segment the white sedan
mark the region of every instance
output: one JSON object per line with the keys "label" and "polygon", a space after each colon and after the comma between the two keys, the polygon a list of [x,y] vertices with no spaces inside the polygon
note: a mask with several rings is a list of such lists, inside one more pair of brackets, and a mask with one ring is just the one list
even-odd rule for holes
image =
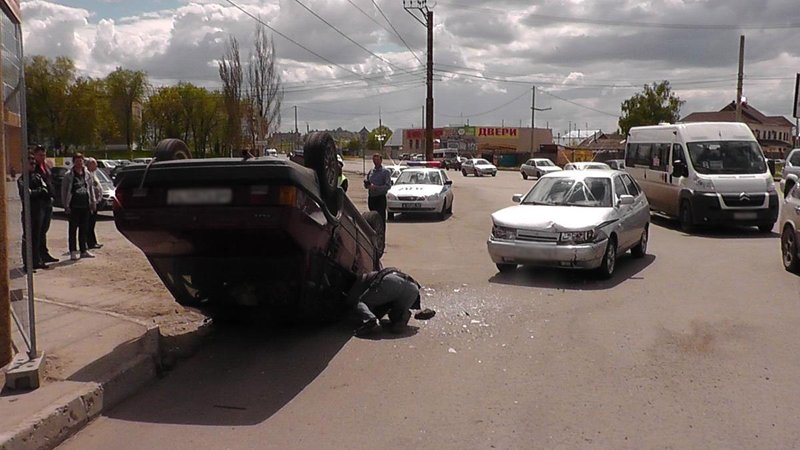
{"label": "white sedan", "polygon": [[445,171],[441,169],[425,168],[408,168],[402,172],[387,194],[387,206],[388,220],[393,220],[395,213],[435,213],[443,220],[452,213],[453,201],[452,181],[448,177]]}
{"label": "white sedan", "polygon": [[599,170],[575,170],[552,173],[543,176],[524,197],[518,193],[513,199],[521,204],[500,210],[492,214],[493,229],[487,243],[489,255],[500,272],[513,271],[519,264],[537,266],[551,266],[567,268],[597,269],[603,277],[610,278],[614,273],[617,256],[630,249],[634,257],[642,257],[646,254],[649,237],[649,205],[643,192],[630,175],[621,171]]}
{"label": "white sedan", "polygon": [[607,164],[599,162],[573,162],[565,165],[564,170],[590,170],[594,169],[599,170],[612,170],[612,168]]}
{"label": "white sedan", "polygon": [[488,174],[495,177],[497,173],[497,167],[486,160],[482,158],[471,158],[473,159],[468,159],[461,164],[461,171],[463,176],[467,176],[469,174],[473,174],[476,176],[481,176]]}
{"label": "white sedan", "polygon": [[533,158],[528,160],[519,168],[523,179],[527,179],[530,177],[534,177],[538,178],[548,173],[560,171],[563,170],[549,159],[545,158]]}

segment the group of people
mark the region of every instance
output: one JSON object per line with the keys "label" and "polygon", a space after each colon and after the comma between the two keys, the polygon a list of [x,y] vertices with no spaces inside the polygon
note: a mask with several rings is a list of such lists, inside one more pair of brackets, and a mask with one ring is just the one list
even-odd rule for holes
{"label": "group of people", "polygon": [[[53,212],[53,200],[59,195],[69,222],[68,232],[69,254],[71,260],[95,257],[89,250],[103,247],[97,241],[95,226],[97,218],[97,206],[102,199],[102,187],[95,173],[97,169],[97,161],[93,158],[85,159],[82,154],[76,153],[72,159],[72,166],[63,178],[60,192],[55,191],[52,171],[47,162],[45,147],[37,146],[28,156],[28,182],[26,187],[24,175],[17,179],[20,199],[23,200],[26,188],[30,196],[30,212],[31,222],[30,237],[32,252],[32,269],[50,269],[49,264],[60,260],[50,254],[47,243],[47,234],[50,228]],[[22,258],[24,271],[28,272],[27,245],[28,237],[24,227],[26,209],[23,201],[22,219],[23,225]]]}

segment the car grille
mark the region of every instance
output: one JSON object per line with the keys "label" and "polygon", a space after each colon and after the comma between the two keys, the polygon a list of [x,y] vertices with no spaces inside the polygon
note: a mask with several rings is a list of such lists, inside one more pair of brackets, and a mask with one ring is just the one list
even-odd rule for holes
{"label": "car grille", "polygon": [[398,196],[398,200],[403,201],[420,201],[425,200],[425,196]]}
{"label": "car grille", "polygon": [[745,196],[741,196],[741,194],[722,194],[724,204],[730,207],[756,207],[764,205],[765,194],[748,194]]}
{"label": "car grille", "polygon": [[555,232],[525,230],[521,229],[517,231],[517,240],[537,242],[551,242],[555,243],[558,241],[559,233]]}

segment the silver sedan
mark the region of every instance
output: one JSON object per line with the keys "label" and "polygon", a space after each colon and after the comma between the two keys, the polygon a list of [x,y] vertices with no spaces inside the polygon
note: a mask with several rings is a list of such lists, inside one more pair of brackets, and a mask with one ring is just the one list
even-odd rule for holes
{"label": "silver sedan", "polygon": [[590,170],[560,171],[542,176],[526,195],[516,194],[512,199],[520,204],[502,209],[492,214],[493,229],[487,243],[489,254],[500,272],[512,271],[519,265],[549,266],[598,270],[603,277],[610,278],[614,272],[618,255],[630,249],[634,257],[642,257],[646,254],[649,234],[649,205],[645,196],[634,180],[624,171]]}

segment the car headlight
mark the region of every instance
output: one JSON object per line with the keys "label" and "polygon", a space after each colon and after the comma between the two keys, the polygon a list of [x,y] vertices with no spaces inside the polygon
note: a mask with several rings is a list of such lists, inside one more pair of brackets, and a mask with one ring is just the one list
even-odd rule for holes
{"label": "car headlight", "polygon": [[588,230],[586,231],[562,232],[559,236],[559,243],[564,244],[580,244],[594,241],[595,235],[595,230]]}
{"label": "car headlight", "polygon": [[715,191],[715,187],[713,182],[712,180],[708,180],[698,177],[695,180],[697,185],[700,189],[699,190],[707,191],[711,191],[711,192]]}
{"label": "car headlight", "polygon": [[391,193],[387,193],[387,199],[392,200],[397,200],[397,196],[394,194],[390,192]]}
{"label": "car headlight", "polygon": [[438,200],[440,196],[439,193],[434,193],[436,194],[429,195],[424,198],[429,201],[435,200]]}
{"label": "car headlight", "polygon": [[516,229],[494,225],[492,229],[492,237],[497,239],[512,240],[516,240]]}

